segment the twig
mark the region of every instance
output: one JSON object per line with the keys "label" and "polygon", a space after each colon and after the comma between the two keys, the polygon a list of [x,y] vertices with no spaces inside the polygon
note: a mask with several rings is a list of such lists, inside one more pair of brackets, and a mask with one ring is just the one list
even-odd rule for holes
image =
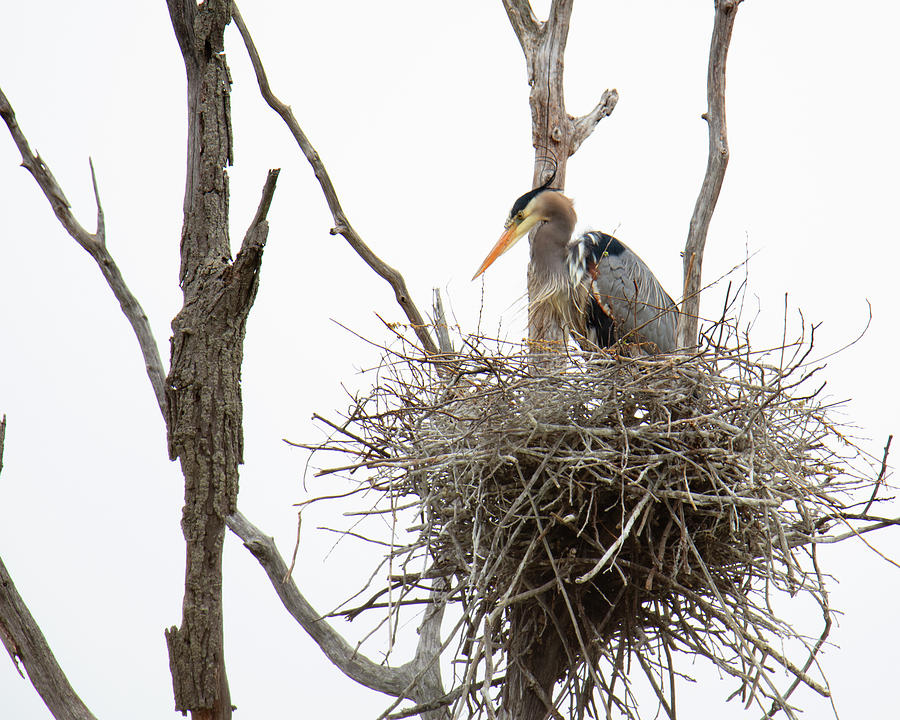
{"label": "twig", "polygon": [[434,288],[433,310],[435,331],[438,338],[438,342],[441,353],[448,355],[454,352],[453,346],[450,337],[448,323],[442,300],[441,293],[439,288]]}
{"label": "twig", "polygon": [[93,165],[90,161],[91,177],[97,208],[97,231],[91,234],[75,219],[65,195],[44,160],[38,154],[33,153],[25,136],[17,122],[13,108],[4,93],[0,89],[0,112],[22,157],[22,165],[30,172],[50,203],[55,214],[66,231],[96,262],[107,283],[118,301],[136,336],[144,359],[146,371],[163,417],[166,415],[165,374],[157,345],[147,317],[136,298],[127,286],[118,267],[106,246],[105,222]]}
{"label": "twig", "polygon": [[285,575],[282,582],[286,582],[291,578],[295,565],[299,550],[302,525],[302,511],[299,509],[297,513],[298,517],[296,540],[291,558],[291,562]]}
{"label": "twig", "polygon": [[[885,447],[884,447],[880,470],[873,488],[872,494],[870,498],[862,511],[862,515],[866,515],[874,502],[879,489],[884,479],[887,467],[887,461],[893,437],[893,434],[889,434]],[[3,463],[0,463],[1,468]]]}
{"label": "twig", "polygon": [[646,506],[653,497],[651,492],[647,491],[638,504],[631,513],[620,535],[607,550],[606,552],[591,570],[577,578],[575,582],[584,583],[590,580],[605,567],[610,558],[615,554],[630,535],[630,531],[638,517],[640,516]]}

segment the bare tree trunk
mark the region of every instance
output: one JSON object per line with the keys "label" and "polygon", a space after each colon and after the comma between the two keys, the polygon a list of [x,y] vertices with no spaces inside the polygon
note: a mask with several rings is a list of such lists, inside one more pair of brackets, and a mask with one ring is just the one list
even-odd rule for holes
{"label": "bare tree trunk", "polygon": [[[552,702],[554,687],[568,668],[568,659],[563,639],[555,628],[550,627],[539,633],[532,630],[536,614],[533,606],[529,605],[521,608],[514,608],[510,615],[510,644],[507,650],[508,666],[503,694],[503,720],[542,720],[550,715],[549,707]],[[523,637],[533,643],[529,646],[523,646]]]}
{"label": "bare tree trunk", "polygon": [[[577,118],[568,114],[565,106],[563,80],[564,56],[573,4],[574,0],[554,0],[547,21],[541,22],[537,20],[528,0],[503,0],[505,9],[525,55],[530,93],[529,99],[532,117],[532,139],[535,152],[533,187],[541,186],[555,174],[551,187],[564,190],[567,161],[591,133],[598,122],[612,112],[618,99],[616,90],[605,91],[596,107],[586,115]],[[564,338],[562,328],[539,323],[532,314],[529,302],[529,340],[538,343],[551,343],[562,342]],[[529,285],[529,301],[533,290]]]}
{"label": "bare tree trunk", "polygon": [[182,525],[187,553],[182,625],[166,632],[177,711],[191,712],[194,719],[228,720],[232,711],[224,661],[222,611],[222,552],[226,517],[236,511],[239,465],[242,461],[242,405],[240,379],[246,320],[257,290],[259,265],[268,229],[264,219],[276,177],[271,173],[261,206],[233,264],[228,231],[228,180],[226,170],[232,159],[229,93],[230,78],[223,51],[223,32],[231,17],[230,0],[209,0],[198,7],[195,0],[169,0],[170,17],[186,64],[188,105],[188,156],[180,273],[185,305],[172,322],[171,363],[166,385],[169,457],[180,460],[186,484]]}
{"label": "bare tree trunk", "polygon": [[[552,188],[564,189],[567,160],[591,134],[598,122],[612,112],[619,98],[616,90],[606,90],[595,108],[584,116],[573,117],[566,111],[564,95],[564,55],[574,0],[553,0],[548,19],[543,22],[537,20],[528,0],[503,0],[504,7],[525,55],[530,91],[529,99],[532,117],[532,140],[535,151],[533,186],[538,187],[553,177]],[[518,639],[536,637],[527,629],[534,619],[518,611],[510,615],[510,647],[506,648],[509,661],[503,697],[504,715],[511,720],[542,720],[549,715],[555,683],[567,672],[568,660],[564,643],[554,628],[548,628],[533,647],[518,647]],[[532,296],[531,278],[535,275],[528,269],[529,325],[529,342],[542,346],[565,342],[563,328],[540,321],[530,301]]]}

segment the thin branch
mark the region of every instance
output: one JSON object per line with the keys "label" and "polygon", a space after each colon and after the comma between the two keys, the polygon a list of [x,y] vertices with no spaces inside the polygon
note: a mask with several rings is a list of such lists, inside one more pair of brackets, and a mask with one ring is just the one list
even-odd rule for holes
{"label": "thin branch", "polygon": [[[881,468],[875,483],[872,494],[862,513],[865,517],[875,500],[879,489],[884,479],[887,468],[887,462],[893,438],[893,434],[889,435],[883,451],[883,455],[881,463]],[[2,468],[2,453],[0,453],[0,468]]]}
{"label": "thin branch", "polygon": [[648,502],[653,498],[653,494],[648,490],[632,511],[628,520],[620,535],[613,544],[609,547],[601,558],[594,566],[591,570],[576,578],[576,582],[580,584],[588,581],[601,571],[630,535],[631,529],[638,517],[640,516]]}
{"label": "thin branch", "polygon": [[5,413],[0,420],[0,472],[2,472],[3,466],[3,454],[5,441],[6,423],[6,418]]}
{"label": "thin branch", "polygon": [[[288,576],[288,569],[272,538],[265,535],[239,512],[227,517],[227,524],[230,530],[241,539],[266,572],[276,592],[287,610],[307,632],[333,664],[352,679],[374,690],[402,698],[405,690],[412,684],[414,677],[409,664],[396,668],[380,665],[364,657],[315,611]],[[413,698],[424,702],[426,698]]]}
{"label": "thin branch", "polygon": [[433,312],[435,332],[437,336],[440,350],[442,354],[453,354],[453,347],[449,332],[449,328],[443,304],[441,293],[439,288],[433,288]]}
{"label": "thin branch", "polygon": [[737,10],[741,0],[715,0],[715,17],[710,49],[707,83],[708,110],[703,117],[707,120],[709,133],[708,165],[702,185],[693,213],[683,256],[684,280],[682,308],[678,331],[678,346],[683,347],[694,347],[697,340],[703,253],[711,220],[722,185],[729,157],[726,126],[725,101],[726,61]]}
{"label": "thin branch", "polygon": [[97,231],[91,234],[75,219],[68,201],[49,168],[38,154],[33,153],[27,140],[16,120],[14,111],[4,93],[0,89],[0,112],[22,157],[22,165],[30,172],[49,201],[55,214],[67,232],[95,261],[131,325],[140,346],[148,376],[160,409],[164,417],[166,408],[165,375],[157,344],[151,330],[148,319],[141,306],[126,284],[116,263],[106,247],[105,223],[92,161],[90,165],[92,182],[97,206]]}
{"label": "thin branch", "polygon": [[321,186],[335,223],[330,234],[341,234],[362,259],[393,288],[397,302],[405,313],[423,348],[429,354],[438,354],[438,348],[429,334],[424,319],[410,296],[403,277],[398,271],[384,262],[373,252],[352,227],[340,204],[335,188],[319,155],[300,127],[290,107],[275,96],[271,89],[259,55],[248,29],[241,16],[237,6],[232,4],[232,16],[242,36],[256,74],[261,93],[266,102],[285,122],[311,166]]}

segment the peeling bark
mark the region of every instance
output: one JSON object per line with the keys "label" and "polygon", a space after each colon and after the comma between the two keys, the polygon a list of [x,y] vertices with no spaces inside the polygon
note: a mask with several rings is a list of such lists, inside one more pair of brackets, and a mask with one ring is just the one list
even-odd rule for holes
{"label": "peeling bark", "polygon": [[270,175],[260,208],[235,261],[231,261],[228,227],[229,207],[227,167],[233,161],[229,97],[231,80],[223,51],[223,32],[232,15],[229,0],[210,0],[198,6],[194,0],[169,0],[170,15],[186,65],[188,98],[188,160],[182,236],[180,278],[185,303],[172,324],[170,372],[166,382],[169,457],[180,460],[185,482],[185,501],[182,523],[187,555],[182,625],[166,631],[176,708],[196,718],[227,720],[232,714],[224,661],[222,610],[222,553],[226,517],[236,511],[239,465],[242,461],[243,443],[240,377],[246,321],[258,287],[258,274],[267,232],[265,217],[277,173]]}
{"label": "peeling bark", "polygon": [[[537,20],[528,0],[503,0],[504,7],[524,53],[530,90],[529,99],[532,118],[532,142],[535,152],[533,187],[541,185],[553,177],[552,187],[562,190],[565,186],[567,160],[591,134],[599,121],[612,113],[619,97],[616,90],[605,90],[595,108],[584,116],[575,117],[567,113],[564,96],[564,55],[574,0],[553,0],[547,21],[542,22]],[[531,342],[556,344],[564,341],[563,328],[546,326],[533,316],[529,302],[529,338]],[[532,294],[529,282],[529,301]]]}

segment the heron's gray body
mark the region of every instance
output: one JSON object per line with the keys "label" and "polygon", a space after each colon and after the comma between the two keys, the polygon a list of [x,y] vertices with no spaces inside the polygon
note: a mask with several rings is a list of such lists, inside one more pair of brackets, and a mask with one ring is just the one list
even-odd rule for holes
{"label": "heron's gray body", "polygon": [[[598,232],[588,232],[568,244],[566,262],[576,307],[583,318],[583,333],[588,341],[599,347],[606,347],[618,341],[651,345],[648,350],[662,353],[675,351],[677,309],[675,303],[639,256],[614,237]],[[606,317],[597,317],[597,309]]]}
{"label": "heron's gray body", "polygon": [[572,239],[576,216],[571,199],[545,185],[519,197],[514,204],[506,224],[506,230],[476,273],[476,278],[497,258],[532,228],[531,259],[528,266],[529,312],[529,332],[531,341],[557,343],[572,335],[584,349],[604,348],[620,342],[637,345],[647,353],[666,353],[676,350],[677,307],[639,255],[615,238],[602,232],[589,232]]}

